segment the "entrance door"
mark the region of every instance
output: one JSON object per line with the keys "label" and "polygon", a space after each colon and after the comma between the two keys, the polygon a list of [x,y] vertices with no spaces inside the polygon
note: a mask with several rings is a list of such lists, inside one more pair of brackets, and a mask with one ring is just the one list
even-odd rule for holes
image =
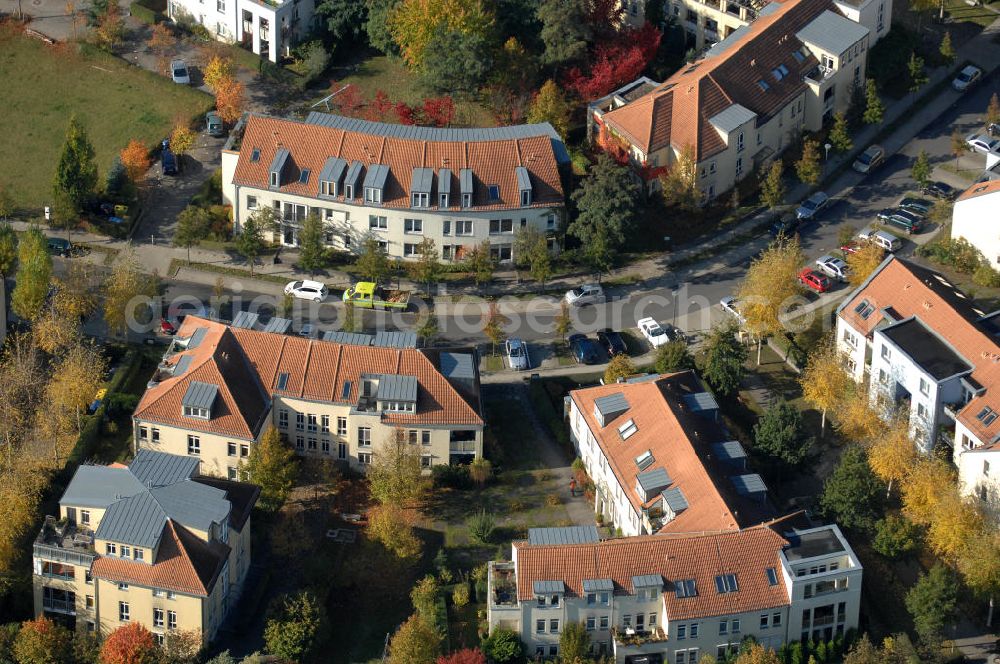
{"label": "entrance door", "polygon": [[286,246],[295,246],[295,233],[294,228],[290,226],[286,226],[283,231],[283,244]]}

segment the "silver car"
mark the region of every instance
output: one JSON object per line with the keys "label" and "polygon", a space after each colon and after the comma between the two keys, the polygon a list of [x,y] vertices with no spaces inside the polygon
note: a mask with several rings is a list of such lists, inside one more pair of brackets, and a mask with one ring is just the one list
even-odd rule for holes
{"label": "silver car", "polygon": [[825,207],[829,200],[828,195],[821,191],[814,193],[799,206],[796,211],[796,215],[798,219],[812,219]]}
{"label": "silver car", "polygon": [[585,284],[567,292],[564,299],[569,305],[578,306],[600,303],[605,301],[605,295],[600,284]]}
{"label": "silver car", "polygon": [[191,83],[189,69],[184,60],[180,59],[171,60],[170,67],[171,77],[174,83],[188,85]]}
{"label": "silver car", "polygon": [[523,371],[530,368],[530,362],[527,345],[521,338],[510,338],[505,343],[505,351],[508,361],[509,366],[512,370],[519,371]]}

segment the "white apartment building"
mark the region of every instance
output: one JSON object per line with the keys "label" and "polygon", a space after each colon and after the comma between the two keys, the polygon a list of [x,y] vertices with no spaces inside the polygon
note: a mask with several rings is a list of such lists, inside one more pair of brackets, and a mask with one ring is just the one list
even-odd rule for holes
{"label": "white apartment building", "polygon": [[317,18],[314,14],[316,0],[168,0],[167,15],[176,22],[190,20],[202,25],[217,39],[229,43],[238,43],[271,62],[277,62],[280,58],[289,56],[293,46],[312,31]]}
{"label": "white apartment building", "polygon": [[[846,111],[855,88],[864,84],[868,51],[878,35],[867,24],[867,15],[846,12],[830,0],[789,0],[765,5],[752,23],[740,25],[704,53],[703,57],[686,66],[650,92],[634,100],[611,99],[590,109],[594,138],[599,144],[624,149],[649,191],[659,190],[658,176],[673,165],[682,151],[692,150],[697,165],[698,187],[705,201],[715,198],[761,167],[767,165],[804,131],[816,131],[837,111]],[[707,6],[692,0],[688,4],[702,8]],[[740,5],[739,12],[751,11]]]}
{"label": "white apartment building", "polygon": [[303,122],[251,115],[222,153],[223,197],[233,208],[235,232],[239,232],[244,219],[262,206],[274,207],[282,224],[274,239],[285,246],[297,246],[300,223],[311,213],[319,214],[325,223],[327,245],[344,251],[357,252],[367,238],[376,238],[391,258],[415,258],[421,241],[431,238],[444,261],[461,261],[473,247],[490,240],[492,256],[500,263],[513,260],[513,237],[519,228],[534,227],[548,237],[550,251],[557,251],[564,199],[559,166],[569,162],[568,152],[548,123],[484,129],[448,129],[394,125],[314,112]]}
{"label": "white apartment building", "polygon": [[953,207],[952,230],[952,239],[963,238],[980,251],[994,269],[1000,269],[1000,218],[997,214],[997,210],[1000,205],[1000,180],[975,183],[958,197]]}
{"label": "white apartment building", "polygon": [[500,627],[518,631],[531,656],[550,658],[559,656],[559,636],[568,623],[582,623],[591,636],[592,651],[611,655],[618,664],[696,664],[705,653],[721,658],[737,647],[748,636],[775,650],[788,641],[829,640],[858,625],[863,569],[837,525],[796,528],[796,516],[742,530],[659,535],[600,540],[594,527],[530,529],[528,541],[513,542],[511,562],[490,562],[488,586],[488,621],[490,630]]}
{"label": "white apartment building", "polygon": [[940,274],[890,255],[865,283],[844,300],[837,313],[837,340],[845,356],[846,369],[857,382],[868,382],[872,402],[888,412],[901,408],[908,415],[912,436],[919,449],[928,454],[936,444],[951,446],[964,494],[978,496],[992,508],[998,492],[997,473],[989,468],[1000,468],[1000,447],[1000,393],[994,387],[1000,379],[1000,312],[988,313],[977,308],[969,298]]}
{"label": "white apartment building", "polygon": [[243,315],[233,326],[188,315],[147,388],[133,416],[135,447],[199,458],[199,473],[234,479],[259,438],[273,426],[297,453],[340,461],[364,471],[381,445],[391,443],[399,434],[420,453],[422,467],[469,461],[482,455],[482,421],[477,363],[473,350],[417,350],[414,337],[400,344],[397,334],[377,335],[325,333],[329,341],[267,331]]}
{"label": "white apartment building", "polygon": [[595,486],[595,513],[626,536],[663,532],[714,531],[734,530],[773,518],[774,514],[762,477],[748,470],[746,453],[740,443],[726,435],[718,415],[718,404],[692,371],[660,376],[651,375],[617,383],[571,391],[569,403],[570,434],[575,448]]}

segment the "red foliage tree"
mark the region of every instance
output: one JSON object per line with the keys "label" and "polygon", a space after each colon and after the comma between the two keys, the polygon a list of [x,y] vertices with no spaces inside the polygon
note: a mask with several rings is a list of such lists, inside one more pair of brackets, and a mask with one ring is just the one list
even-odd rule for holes
{"label": "red foliage tree", "polygon": [[454,102],[450,96],[442,96],[444,97],[426,98],[423,101],[422,115],[425,124],[440,127],[447,127],[452,121],[454,117]]}
{"label": "red foliage tree", "polygon": [[637,78],[656,54],[663,33],[647,22],[641,29],[623,29],[616,40],[598,45],[590,59],[589,70],[585,73],[578,66],[567,71],[565,87],[575,92],[583,99],[590,100],[602,97],[618,87]]}
{"label": "red foliage tree", "polygon": [[159,652],[152,633],[140,623],[132,623],[114,630],[105,640],[101,648],[99,658],[100,664],[156,664],[159,659]]}
{"label": "red foliage tree", "polygon": [[386,93],[381,89],[376,91],[375,98],[369,103],[367,108],[366,119],[376,121],[385,121],[394,109],[394,104]]}
{"label": "red foliage tree", "polygon": [[436,664],[486,664],[486,660],[484,654],[478,649],[465,648],[445,656],[437,657]]}
{"label": "red foliage tree", "polygon": [[342,115],[350,117],[358,117],[363,109],[365,102],[360,90],[356,85],[350,84],[345,85],[336,81],[331,81],[330,93],[336,95],[331,98],[330,102],[337,110]]}
{"label": "red foliage tree", "polygon": [[416,109],[401,101],[395,104],[394,110],[399,122],[405,125],[412,125],[419,124]]}

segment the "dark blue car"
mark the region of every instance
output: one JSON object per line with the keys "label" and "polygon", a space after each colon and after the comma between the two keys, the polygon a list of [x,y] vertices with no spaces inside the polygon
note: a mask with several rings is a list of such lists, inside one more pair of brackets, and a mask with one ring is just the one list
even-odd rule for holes
{"label": "dark blue car", "polygon": [[571,352],[578,363],[590,365],[600,362],[600,352],[596,342],[581,334],[575,334],[570,336],[568,340],[570,345]]}
{"label": "dark blue car", "polygon": [[178,175],[176,157],[172,151],[168,148],[164,148],[161,153],[161,159],[162,171],[164,175]]}

